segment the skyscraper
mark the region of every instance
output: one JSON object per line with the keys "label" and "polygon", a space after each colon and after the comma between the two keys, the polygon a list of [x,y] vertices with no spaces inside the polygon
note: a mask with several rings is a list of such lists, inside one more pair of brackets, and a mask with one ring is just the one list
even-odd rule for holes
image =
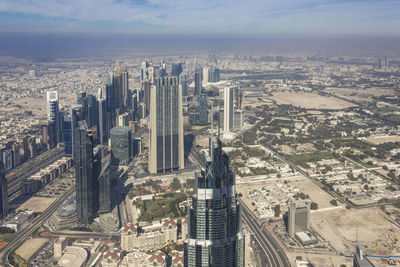
{"label": "skyscraper", "polygon": [[198,121],[200,125],[204,125],[208,123],[208,108],[207,97],[205,94],[201,94],[201,95],[198,99],[199,106],[198,109],[199,117],[199,121]]}
{"label": "skyscraper", "polygon": [[108,128],[107,111],[107,100],[103,98],[103,96],[102,89],[98,89],[98,96],[97,100],[98,104],[98,114],[97,127],[98,141],[100,145],[102,145],[108,140],[109,132]]}
{"label": "skyscraper", "polygon": [[183,70],[182,63],[173,63],[172,66],[171,72],[171,76],[175,76],[179,77],[179,76],[182,72]]}
{"label": "skyscraper", "polygon": [[132,141],[132,129],[127,126],[119,126],[111,129],[111,164],[116,165],[125,165],[129,163],[133,156]]}
{"label": "skyscraper", "polygon": [[61,123],[59,109],[59,101],[58,92],[56,91],[48,91],[47,94],[47,120],[50,121],[54,121],[55,123],[55,133],[56,143],[60,142],[61,138]]}
{"label": "skyscraper", "polygon": [[99,213],[106,213],[110,211],[111,205],[111,191],[110,170],[110,164],[109,160],[102,169],[100,174],[99,177]]}
{"label": "skyscraper", "polygon": [[235,191],[235,176],[229,167],[229,158],[222,150],[222,143],[218,138],[218,147],[214,149],[213,141],[210,139],[210,152],[206,159],[206,165],[200,176],[196,176],[195,185],[195,193],[192,198],[192,204],[189,208],[188,215],[189,220],[188,225],[188,235],[184,245],[184,264],[186,267],[227,266],[244,266],[244,237],[241,226],[241,207]]}
{"label": "skyscraper", "polygon": [[224,132],[229,132],[232,130],[240,130],[243,124],[243,112],[241,111],[242,105],[243,93],[238,85],[231,86],[225,87],[224,94],[224,119],[223,123],[224,127]]}
{"label": "skyscraper", "polygon": [[149,79],[145,79],[143,82],[144,100],[146,117],[149,113],[150,107],[150,98],[151,88],[151,84]]}
{"label": "skyscraper", "polygon": [[113,96],[114,104],[113,106],[117,109],[119,109],[119,113],[122,113],[124,108],[123,105],[123,91],[122,70],[119,62],[117,62],[115,69],[114,67],[113,80]]}
{"label": "skyscraper", "polygon": [[151,86],[150,117],[150,147],[149,172],[152,173],[176,169],[184,169],[183,125],[182,102],[182,95],[181,86],[178,86],[178,77],[163,77],[155,79],[155,85]]}
{"label": "skyscraper", "polygon": [[93,137],[87,126],[85,120],[76,122],[73,134],[74,159],[76,182],[75,186],[76,188],[76,197],[77,215],[78,223],[81,225],[85,225],[91,223],[97,212],[96,207],[98,207],[98,180],[96,176],[97,171],[94,165],[95,158],[93,152]]}
{"label": "skyscraper", "polygon": [[200,96],[202,91],[202,67],[198,64],[196,64],[194,78],[195,83],[194,94],[196,96]]}
{"label": "skyscraper", "polygon": [[233,99],[234,94],[232,93],[234,92],[233,87],[225,87],[224,94],[224,131],[225,133],[230,132],[233,126],[233,108],[234,106]]}
{"label": "skyscraper", "polygon": [[7,180],[5,176],[5,170],[4,165],[2,161],[0,161],[0,220],[8,215],[8,184]]}
{"label": "skyscraper", "polygon": [[79,118],[81,111],[81,107],[80,105],[76,105],[69,108],[68,112],[64,113],[63,124],[63,135],[64,147],[65,155],[73,158],[74,156],[73,150],[74,150],[73,142],[74,136],[73,131],[74,133],[74,127],[76,127],[76,122],[81,119]]}
{"label": "skyscraper", "polygon": [[126,111],[128,104],[128,99],[129,93],[128,95],[129,89],[129,76],[127,68],[126,70],[125,68],[122,74],[122,88],[123,106],[123,111]]}

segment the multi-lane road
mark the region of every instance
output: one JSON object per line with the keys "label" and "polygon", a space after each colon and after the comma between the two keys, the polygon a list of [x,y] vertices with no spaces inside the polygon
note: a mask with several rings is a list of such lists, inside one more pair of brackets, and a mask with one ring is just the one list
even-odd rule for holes
{"label": "multi-lane road", "polygon": [[263,227],[263,224],[260,224],[257,219],[247,208],[242,202],[242,216],[243,220],[249,228],[254,234],[254,238],[260,250],[259,250],[262,266],[275,267],[290,267],[290,263],[289,263],[285,254],[280,248],[276,241],[269,235]]}
{"label": "multi-lane road", "polygon": [[11,177],[7,179],[8,183],[8,187],[9,203],[14,199],[20,195],[21,183],[29,177],[37,172],[41,169],[53,163],[64,155],[64,151],[60,148],[56,148],[50,151],[45,152],[37,157],[25,163],[19,168],[13,171],[15,174]]}

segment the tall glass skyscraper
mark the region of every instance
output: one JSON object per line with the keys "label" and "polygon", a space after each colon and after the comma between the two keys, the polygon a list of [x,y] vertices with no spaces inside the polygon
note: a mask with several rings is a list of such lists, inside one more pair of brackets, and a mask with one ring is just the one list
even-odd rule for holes
{"label": "tall glass skyscraper", "polygon": [[0,219],[5,218],[8,214],[8,184],[7,180],[5,176],[5,170],[4,165],[2,161],[0,161]]}
{"label": "tall glass skyscraper", "polygon": [[114,107],[119,110],[120,113],[123,113],[124,108],[123,95],[123,80],[122,78],[123,72],[119,62],[117,62],[113,75],[113,95]]}
{"label": "tall glass skyscraper", "polygon": [[189,209],[189,214],[188,235],[184,245],[184,265],[188,267],[204,267],[208,266],[219,267],[227,267],[244,266],[244,237],[241,226],[241,207],[235,191],[235,176],[229,167],[229,157],[222,150],[222,142],[218,139],[218,147],[214,149],[212,140],[210,140],[210,151],[209,155],[206,159],[206,165],[200,176],[196,176],[195,185],[195,193],[192,198],[192,205]]}
{"label": "tall glass skyscraper", "polygon": [[182,96],[181,86],[179,86],[177,77],[161,77],[154,80],[155,85],[152,85],[150,97],[150,148],[149,171],[151,173],[164,172],[169,170],[180,169],[184,169],[184,155],[183,132]]}
{"label": "tall glass skyscraper", "polygon": [[194,93],[195,96],[200,96],[202,92],[202,81],[203,77],[202,73],[202,69],[201,65],[197,64],[196,64],[195,68],[194,79],[195,84]]}
{"label": "tall glass skyscraper", "polygon": [[99,162],[95,160],[93,152],[93,137],[87,126],[85,121],[78,121],[73,129],[73,147],[76,181],[75,188],[76,186],[76,197],[77,215],[78,223],[82,225],[90,224],[97,212],[98,206],[98,182],[96,173],[101,172],[94,165],[98,164]]}

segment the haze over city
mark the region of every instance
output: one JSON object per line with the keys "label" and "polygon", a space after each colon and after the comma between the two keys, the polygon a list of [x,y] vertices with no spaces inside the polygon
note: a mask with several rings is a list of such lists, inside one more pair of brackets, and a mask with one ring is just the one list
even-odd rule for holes
{"label": "haze over city", "polygon": [[400,1],[342,0],[285,0],[281,1],[229,0],[86,0],[44,0],[38,1],[2,0],[0,4],[0,266],[65,267],[207,267],[303,267],[307,266],[362,267],[400,265]]}

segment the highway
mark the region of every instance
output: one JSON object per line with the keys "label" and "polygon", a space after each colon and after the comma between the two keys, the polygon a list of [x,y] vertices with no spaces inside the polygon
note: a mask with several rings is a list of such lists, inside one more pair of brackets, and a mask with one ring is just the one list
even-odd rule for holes
{"label": "highway", "polygon": [[57,148],[53,150],[46,152],[31,160],[25,163],[18,169],[13,171],[18,173],[8,179],[7,178],[8,183],[8,187],[9,203],[14,199],[19,196],[18,192],[20,193],[21,186],[21,182],[25,180],[29,177],[37,172],[41,169],[46,167],[59,159],[64,155],[64,150]]}
{"label": "highway", "polygon": [[260,257],[261,255],[262,266],[279,267],[290,267],[290,264],[287,259],[285,253],[281,250],[279,246],[273,238],[263,228],[263,224],[259,225],[257,218],[249,211],[245,205],[241,201],[242,211],[242,216],[243,220],[249,228],[254,234],[256,242],[260,248]]}
{"label": "highway", "polygon": [[49,218],[75,191],[75,187],[74,186],[67,191],[59,198],[48,208],[42,213],[36,217],[22,229],[12,236],[11,241],[0,250],[1,259],[4,266],[9,266],[5,262],[7,261],[10,253],[15,249],[34,232],[37,228],[41,226],[43,222]]}

